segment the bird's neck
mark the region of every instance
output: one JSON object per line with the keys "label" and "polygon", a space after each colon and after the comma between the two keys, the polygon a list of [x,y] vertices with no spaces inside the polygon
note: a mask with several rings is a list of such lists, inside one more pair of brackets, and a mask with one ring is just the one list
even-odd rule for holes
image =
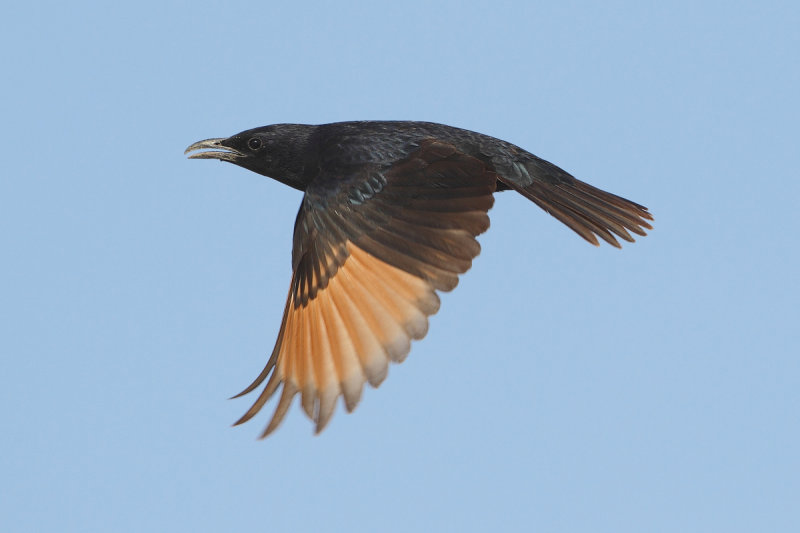
{"label": "bird's neck", "polygon": [[307,173],[305,166],[309,159],[310,139],[317,126],[297,124],[284,124],[279,126],[282,134],[278,143],[271,149],[268,156],[270,160],[268,176],[298,190],[305,190],[308,183]]}

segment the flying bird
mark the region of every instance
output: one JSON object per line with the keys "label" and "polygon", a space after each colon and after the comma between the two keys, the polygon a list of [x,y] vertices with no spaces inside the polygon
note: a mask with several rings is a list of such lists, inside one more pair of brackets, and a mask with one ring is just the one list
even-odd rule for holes
{"label": "flying bird", "polygon": [[340,396],[348,413],[358,405],[365,382],[376,388],[387,375],[389,362],[403,362],[410,349],[410,342],[425,337],[429,318],[441,305],[436,291],[452,291],[480,251],[476,237],[490,227],[488,214],[495,192],[514,189],[596,246],[599,238],[618,248],[618,239],[633,242],[632,234],[644,236],[652,216],[644,206],[586,184],[560,168],[511,143],[471,131],[435,123],[402,121],[356,121],[320,125],[278,124],[247,130],[229,137],[203,140],[188,146],[189,158],[227,161],[305,192],[294,226],[291,283],[278,337],[266,366],[254,381],[235,398],[251,392],[267,381],[255,402],[236,424],[250,420],[280,388],[276,409],[261,437],[266,437],[281,424],[294,397],[299,393],[303,410],[315,424],[316,434],[326,428]]}

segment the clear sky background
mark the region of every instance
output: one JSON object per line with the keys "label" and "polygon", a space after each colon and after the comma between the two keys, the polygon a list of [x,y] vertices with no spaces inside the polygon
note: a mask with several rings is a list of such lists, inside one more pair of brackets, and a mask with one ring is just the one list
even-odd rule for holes
{"label": "clear sky background", "polygon": [[[800,260],[798,256],[800,137],[800,9],[797,2],[505,2],[486,2],[15,2],[4,5],[0,28],[2,147],[0,181],[0,528],[3,532],[282,531],[601,531],[618,532],[800,531]],[[320,123],[356,119],[419,119],[458,125],[512,141],[599,187],[643,203],[656,215],[654,232],[621,250],[590,246],[527,200],[508,191],[498,196],[481,256],[431,321],[430,334],[350,416],[340,406],[327,430],[317,438],[296,402],[281,430],[265,441],[256,440],[268,417],[231,429],[252,398],[227,401],[259,374],[274,343],[289,281],[291,234],[301,193],[232,165],[184,159],[183,149],[194,141],[277,122]]]}

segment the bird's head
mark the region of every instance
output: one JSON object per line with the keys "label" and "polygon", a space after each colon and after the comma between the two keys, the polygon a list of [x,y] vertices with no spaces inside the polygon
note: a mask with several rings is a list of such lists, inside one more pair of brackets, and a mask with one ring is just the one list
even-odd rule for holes
{"label": "bird's head", "polygon": [[290,124],[279,124],[244,131],[227,138],[215,138],[199,141],[189,146],[184,152],[191,159],[215,159],[230,162],[259,174],[270,177],[293,187],[303,190],[305,186],[303,179],[303,163],[309,137],[314,126]]}

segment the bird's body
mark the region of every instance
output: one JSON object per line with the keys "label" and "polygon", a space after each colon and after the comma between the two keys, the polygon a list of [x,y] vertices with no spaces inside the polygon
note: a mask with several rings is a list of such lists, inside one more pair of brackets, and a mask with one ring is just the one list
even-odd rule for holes
{"label": "bird's body", "polygon": [[239,422],[250,419],[282,384],[281,398],[264,436],[276,428],[283,418],[294,395],[300,392],[304,410],[316,423],[319,432],[329,420],[340,394],[348,411],[356,407],[365,381],[376,387],[386,376],[389,361],[400,361],[408,354],[411,340],[422,338],[427,331],[427,317],[439,309],[438,291],[452,290],[481,249],[474,238],[489,227],[487,211],[493,204],[493,192],[514,188],[595,245],[597,236],[618,247],[617,237],[633,242],[629,232],[643,235],[652,218],[644,207],[581,182],[563,170],[510,143],[474,132],[430,122],[363,121],[318,125],[279,124],[245,131],[225,139],[210,139],[193,144],[186,150],[213,149],[189,157],[226,160],[305,192],[295,226],[292,282],[278,340],[266,368],[243,395],[270,379],[256,402]]}

